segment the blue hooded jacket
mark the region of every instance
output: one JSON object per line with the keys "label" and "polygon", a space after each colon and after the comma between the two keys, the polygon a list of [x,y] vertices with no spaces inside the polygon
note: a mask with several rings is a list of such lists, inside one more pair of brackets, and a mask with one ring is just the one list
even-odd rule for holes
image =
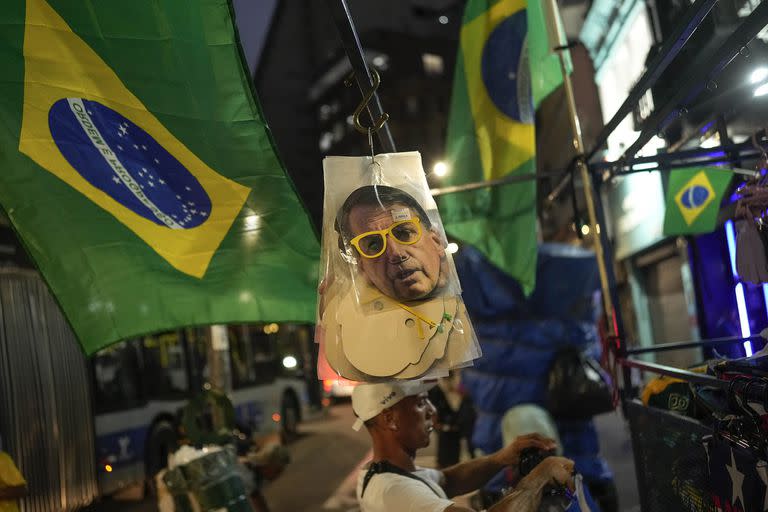
{"label": "blue hooded jacket", "polygon": [[[475,361],[474,367],[462,370],[462,383],[476,406],[478,415],[472,439],[473,445],[488,454],[502,448],[501,420],[506,411],[517,405],[529,402],[546,408],[547,379],[550,367],[559,349],[568,346],[577,346],[597,359],[601,351],[596,325],[599,312],[599,278],[596,258],[591,251],[562,244],[540,244],[538,255],[536,289],[526,299],[518,282],[491,264],[474,248],[465,245],[455,257],[456,267],[462,283],[463,296],[483,351],[483,357]],[[612,474],[605,461],[599,454],[599,444],[593,420],[581,421],[556,421],[564,455],[575,461],[576,469],[588,481],[603,481],[613,479]],[[502,474],[494,478],[486,488],[498,492],[505,484]]]}

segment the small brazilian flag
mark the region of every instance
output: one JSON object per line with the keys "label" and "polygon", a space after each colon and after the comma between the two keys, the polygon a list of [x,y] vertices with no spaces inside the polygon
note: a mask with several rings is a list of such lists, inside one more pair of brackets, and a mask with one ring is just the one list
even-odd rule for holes
{"label": "small brazilian flag", "polygon": [[[520,0],[469,0],[465,9],[455,73],[446,147],[447,158],[452,170],[444,184],[453,185],[503,178],[511,173],[532,173],[536,172],[534,110],[544,98],[563,82],[558,56],[550,52],[541,2]],[[534,287],[536,263],[536,181],[532,181],[456,193],[440,197],[441,214],[447,233],[476,247],[494,264],[518,280],[529,293]]]}
{"label": "small brazilian flag", "polygon": [[130,2],[47,0],[6,0],[0,20],[0,202],[88,353],[120,339],[186,325],[262,321],[313,321],[318,244],[306,214],[276,154],[244,65],[229,2],[206,0],[135,0]]}
{"label": "small brazilian flag", "polygon": [[727,169],[714,167],[705,168],[694,167],[692,168],[678,169],[670,171],[669,180],[666,195],[666,208],[663,232],[665,236],[713,232],[715,228],[719,209],[723,194],[731,179],[732,175]]}

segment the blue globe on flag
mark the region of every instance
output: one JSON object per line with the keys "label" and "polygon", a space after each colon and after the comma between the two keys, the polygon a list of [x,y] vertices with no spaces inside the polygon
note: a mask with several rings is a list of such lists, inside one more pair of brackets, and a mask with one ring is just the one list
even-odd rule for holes
{"label": "blue globe on flag", "polygon": [[68,163],[89,183],[135,213],[159,225],[175,229],[189,229],[201,225],[210,217],[212,204],[209,195],[194,176],[174,157],[148,133],[119,113],[96,101],[79,98],[65,98],[55,102],[49,111],[48,122],[54,142]]}
{"label": "blue globe on flag", "polygon": [[710,192],[706,187],[699,185],[693,185],[684,190],[680,198],[680,201],[685,208],[692,209],[700,207],[707,201],[710,196]]}
{"label": "blue globe on flag", "polygon": [[526,9],[522,9],[499,23],[489,35],[482,50],[481,71],[483,83],[493,104],[506,116],[518,122],[529,124],[533,123],[534,113],[526,38],[527,30]]}

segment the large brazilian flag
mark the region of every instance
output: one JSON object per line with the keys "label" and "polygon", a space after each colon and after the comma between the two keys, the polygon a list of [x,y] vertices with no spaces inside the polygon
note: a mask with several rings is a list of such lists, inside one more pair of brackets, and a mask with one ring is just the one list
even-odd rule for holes
{"label": "large brazilian flag", "polygon": [[128,2],[85,0],[5,0],[0,21],[0,203],[53,292],[88,354],[120,339],[186,325],[262,321],[314,321],[316,273],[319,246],[306,213],[280,163],[249,80],[236,33],[231,6],[225,0],[135,0]]}
{"label": "large brazilian flag", "polygon": [[[559,58],[550,52],[541,2],[520,0],[469,0],[465,9],[456,66],[447,136],[447,158],[452,170],[445,185],[452,185],[503,178],[511,173],[535,173],[535,107],[562,82]],[[534,288],[536,263],[536,181],[525,182],[450,194],[440,198],[442,219],[449,235],[476,246],[496,265],[517,279],[528,293]]]}

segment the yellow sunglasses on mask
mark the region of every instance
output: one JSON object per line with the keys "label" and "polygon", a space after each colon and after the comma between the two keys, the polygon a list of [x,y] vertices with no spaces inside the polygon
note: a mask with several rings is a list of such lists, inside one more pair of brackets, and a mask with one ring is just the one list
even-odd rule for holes
{"label": "yellow sunglasses on mask", "polygon": [[413,219],[399,221],[394,223],[386,229],[366,232],[354,237],[350,242],[356,249],[361,256],[371,259],[379,257],[386,251],[388,234],[398,243],[402,245],[410,245],[414,244],[420,240],[422,235],[422,231],[419,218]]}

